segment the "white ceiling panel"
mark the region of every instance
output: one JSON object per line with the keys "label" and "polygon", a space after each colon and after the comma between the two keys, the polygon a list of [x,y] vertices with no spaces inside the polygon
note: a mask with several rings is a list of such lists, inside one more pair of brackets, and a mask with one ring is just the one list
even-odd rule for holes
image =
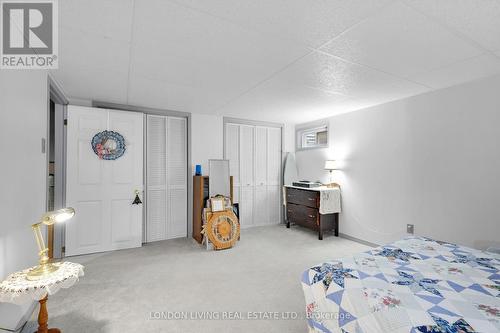
{"label": "white ceiling panel", "polygon": [[300,122],[366,107],[499,73],[500,49],[500,0],[193,0],[59,0],[60,32],[60,67],[52,72],[69,97],[129,104],[190,112],[231,115],[250,119]]}
{"label": "white ceiling panel", "polygon": [[65,93],[69,97],[87,100],[96,100],[124,104],[127,100],[127,74],[118,72],[109,71],[105,71],[97,69],[72,67],[66,67],[65,70],[54,70],[50,72],[61,85]]}
{"label": "white ceiling panel", "polygon": [[318,47],[345,30],[379,9],[394,0],[260,0],[172,0],[187,7],[197,9],[247,28],[287,40],[293,40],[314,47]]}
{"label": "white ceiling panel", "polygon": [[308,56],[301,59],[282,73],[280,75],[291,81],[315,88],[330,92],[358,98],[374,94],[385,94],[388,90],[393,93],[416,94],[428,90],[427,87],[392,76],[376,70],[342,60],[342,59],[318,52],[314,52]]}
{"label": "white ceiling panel", "polygon": [[500,50],[500,1],[496,0],[406,0],[408,4],[428,15],[435,18],[446,26],[451,28],[465,35],[469,38],[477,42],[485,48],[489,50]]}
{"label": "white ceiling panel", "polygon": [[426,73],[413,77],[415,81],[423,83],[436,89],[443,88],[478,79],[493,75],[493,74],[500,73],[500,58],[498,58],[489,54],[485,54],[480,56],[458,62],[431,72]]}
{"label": "white ceiling panel", "polygon": [[65,71],[70,68],[78,67],[76,68],[98,69],[123,73],[127,73],[129,66],[129,55],[130,43],[108,38],[98,34],[85,32],[71,28],[63,28],[60,33],[60,37],[63,42],[59,47],[59,67],[61,71]]}
{"label": "white ceiling panel", "polygon": [[[274,117],[278,119],[284,116],[291,121],[307,121],[330,115],[341,113],[380,103],[418,94],[430,90],[427,87],[390,76],[386,74],[344,61],[325,54],[314,52],[298,61],[269,80],[234,100],[219,111],[219,113],[248,118],[249,115],[260,114],[264,117]],[[275,112],[279,109],[281,113]]]}
{"label": "white ceiling panel", "polygon": [[377,69],[403,77],[408,77],[418,73],[438,68],[454,62],[481,54],[482,50],[472,46],[430,19],[402,3],[395,3],[382,12],[377,14],[366,20],[338,38],[326,45],[322,50],[353,62],[364,64]]}
{"label": "white ceiling panel", "polygon": [[215,91],[208,91],[196,90],[189,87],[163,81],[155,80],[134,74],[131,74],[127,104],[142,106],[171,110],[188,112],[209,113],[225,101],[227,97],[221,96],[221,92]]}
{"label": "white ceiling panel", "polygon": [[203,94],[207,88],[222,90],[229,99],[255,85],[276,71],[308,52],[305,47],[284,41],[273,39],[266,35],[241,28],[230,23],[167,1],[152,1],[138,0],[136,4],[135,25],[133,40],[131,68],[132,73],[158,81],[190,87],[194,90],[192,95]]}
{"label": "white ceiling panel", "polygon": [[[333,107],[338,104],[343,102],[349,98],[345,96],[326,92],[316,89],[298,84],[287,80],[286,76],[277,76],[231,102],[218,111],[219,114],[242,118],[253,119],[267,119],[271,121],[283,122],[284,118],[288,121],[295,122],[307,121],[325,117],[332,114]],[[261,118],[254,118],[257,116]]]}
{"label": "white ceiling panel", "polygon": [[134,0],[58,0],[59,8],[59,24],[63,27],[70,27],[79,30],[99,34],[107,37],[124,41],[130,41],[132,26],[133,9]]}

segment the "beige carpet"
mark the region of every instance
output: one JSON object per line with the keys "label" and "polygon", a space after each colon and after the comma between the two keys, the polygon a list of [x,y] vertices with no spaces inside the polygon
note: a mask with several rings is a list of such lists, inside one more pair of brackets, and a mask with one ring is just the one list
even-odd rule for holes
{"label": "beige carpet", "polygon": [[303,313],[305,305],[300,282],[301,273],[310,266],[328,260],[367,250],[367,246],[328,234],[320,242],[314,232],[298,227],[287,229],[281,225],[242,230],[241,240],[235,248],[218,252],[207,251],[191,239],[178,239],[149,244],[141,248],[111,252],[102,254],[67,258],[67,260],[85,263],[85,276],[71,289],[63,290],[49,299],[50,327],[60,327],[63,332],[264,332],[307,332],[305,320],[270,319],[254,320],[150,320],[152,311],[154,316],[185,315],[194,316],[196,311],[216,316],[218,311],[236,315],[240,312],[245,318],[250,310],[253,317],[264,316],[263,312],[278,312],[278,317],[285,317],[288,312]]}

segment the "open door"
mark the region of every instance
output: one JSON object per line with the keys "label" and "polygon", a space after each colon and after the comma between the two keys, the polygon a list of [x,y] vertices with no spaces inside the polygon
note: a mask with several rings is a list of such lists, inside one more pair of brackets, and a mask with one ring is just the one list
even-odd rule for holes
{"label": "open door", "polygon": [[[142,200],[143,182],[143,113],[74,106],[68,106],[66,205],[76,208],[76,216],[66,224],[66,256],[85,254],[127,248],[140,247],[142,243],[142,204],[133,204],[136,190]],[[124,138],[125,148],[123,155],[115,160],[106,160],[94,152],[91,142],[95,135],[105,130],[117,132]]]}

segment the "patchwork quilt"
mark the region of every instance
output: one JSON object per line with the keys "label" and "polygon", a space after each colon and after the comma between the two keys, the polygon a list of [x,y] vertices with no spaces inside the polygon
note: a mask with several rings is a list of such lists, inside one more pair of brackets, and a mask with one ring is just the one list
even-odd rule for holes
{"label": "patchwork quilt", "polygon": [[390,333],[394,332],[427,333],[445,333],[500,332],[500,255],[485,252],[453,244],[422,237],[409,237],[391,244],[345,258],[339,259],[313,267],[303,273],[302,284],[305,295],[307,320],[311,332],[360,333]]}

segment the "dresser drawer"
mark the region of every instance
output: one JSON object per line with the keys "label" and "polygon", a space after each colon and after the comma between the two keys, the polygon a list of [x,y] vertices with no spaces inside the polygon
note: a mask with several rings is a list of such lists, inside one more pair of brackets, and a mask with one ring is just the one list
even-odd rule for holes
{"label": "dresser drawer", "polygon": [[287,188],[286,193],[286,197],[287,203],[291,203],[299,205],[302,205],[314,208],[319,208],[319,192],[315,191],[297,189],[293,188]]}
{"label": "dresser drawer", "polygon": [[316,226],[319,220],[319,212],[317,209],[300,205],[293,204],[288,202],[287,207],[287,219],[292,222],[306,226],[312,227]]}

